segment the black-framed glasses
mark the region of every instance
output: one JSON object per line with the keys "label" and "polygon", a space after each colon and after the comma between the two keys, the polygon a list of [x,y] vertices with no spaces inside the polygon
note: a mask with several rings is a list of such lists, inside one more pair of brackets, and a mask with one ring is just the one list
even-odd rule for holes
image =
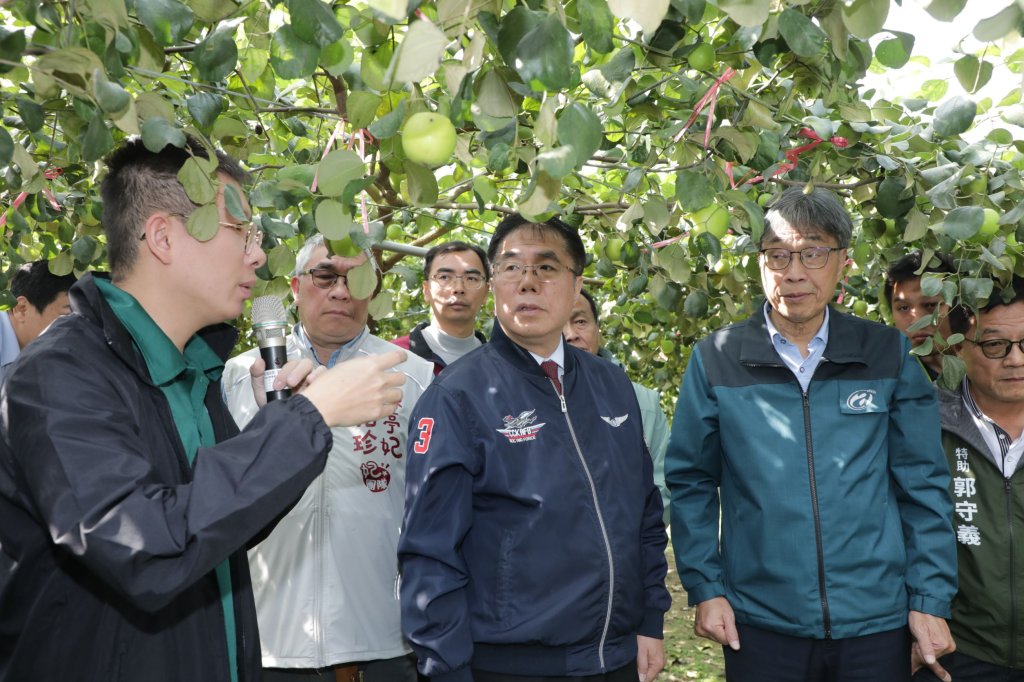
{"label": "black-framed glasses", "polygon": [[966,340],[980,347],[981,351],[986,358],[993,359],[1002,359],[1008,356],[1013,346],[1017,345],[1021,352],[1024,353],[1024,339],[1013,341],[1006,339],[993,339],[981,341]]}
{"label": "black-framed glasses", "polygon": [[[261,245],[264,234],[262,230],[258,229],[252,221],[244,223],[231,223],[223,221],[218,221],[218,225],[222,227],[230,228],[243,235],[244,240],[243,251],[246,255],[251,255]],[[168,215],[187,220],[189,216],[181,213],[169,213]],[[147,234],[143,233],[139,238],[140,241],[145,240]]]}
{"label": "black-framed glasses", "polygon": [[320,267],[315,267],[303,270],[297,273],[298,276],[310,275],[312,283],[318,288],[323,289],[332,289],[340,279],[347,288],[347,276],[338,273],[328,268]]}
{"label": "black-framed glasses", "polygon": [[495,281],[502,283],[517,283],[525,277],[527,272],[532,272],[541,283],[549,283],[559,278],[566,270],[575,275],[579,274],[573,270],[557,262],[548,262],[530,265],[512,261],[504,261],[495,265],[493,269],[493,277]]}
{"label": "black-framed glasses", "polygon": [[820,269],[826,265],[832,252],[842,250],[842,247],[836,247],[814,246],[795,251],[776,247],[762,249],[758,252],[763,256],[766,266],[773,270],[784,270],[791,264],[793,254],[799,254],[801,264],[807,269]]}
{"label": "black-framed glasses", "polygon": [[454,287],[457,280],[461,280],[463,285],[467,289],[478,290],[486,284],[486,280],[482,274],[471,272],[460,275],[450,272],[437,272],[429,278],[440,287],[444,289],[449,289]]}

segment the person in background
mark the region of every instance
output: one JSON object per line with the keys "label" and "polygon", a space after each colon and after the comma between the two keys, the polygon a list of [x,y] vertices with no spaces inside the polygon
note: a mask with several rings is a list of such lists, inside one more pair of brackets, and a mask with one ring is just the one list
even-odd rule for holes
{"label": "person in background", "polygon": [[[949,306],[944,303],[941,295],[924,296],[921,289],[922,273],[956,273],[953,262],[947,255],[939,253],[933,254],[928,263],[922,266],[922,255],[919,250],[904,256],[892,264],[887,270],[884,287],[885,298],[892,314],[893,324],[910,339],[914,348],[929,342],[935,344],[934,335],[938,332],[945,341],[950,335],[948,323]],[[942,351],[934,344],[930,353],[918,357],[933,381],[942,373]],[[932,322],[912,329],[922,318],[929,318]]]}
{"label": "person in background", "polygon": [[747,320],[718,330],[696,344],[684,375],[666,459],[666,478],[672,497],[672,537],[680,578],[695,609],[695,632],[723,645],[727,679],[742,682],[904,682],[910,677],[912,648],[930,665],[954,647],[946,621],[956,586],[956,562],[948,468],[942,454],[935,390],[909,353],[910,342],[896,330],[830,309],[841,276],[853,224],[839,200],[827,190],[787,189],[767,212],[758,258],[766,303]]}
{"label": "person in background", "polygon": [[[669,521],[669,505],[670,499],[664,479],[664,459],[669,437],[669,425],[660,403],[660,396],[658,392],[632,381],[641,412],[645,440],[654,464],[654,480],[661,493],[664,508],[663,517],[667,525]],[[563,335],[567,343],[590,353],[606,359],[619,366],[622,364],[602,345],[602,337],[599,322],[597,305],[590,293],[583,289],[577,298],[572,310],[571,316],[563,331]]]}
{"label": "person in background", "polygon": [[432,320],[418,324],[407,336],[394,339],[392,343],[434,363],[435,374],[439,374],[443,368],[486,342],[484,335],[475,329],[477,317],[488,296],[490,273],[485,252],[479,247],[458,240],[435,245],[426,253],[424,265],[423,297],[430,307]]}
{"label": "person in background", "polygon": [[[1007,289],[996,289],[977,312],[958,305],[949,314],[950,330],[966,337],[956,349],[966,368],[966,376],[957,391],[939,391],[943,444],[952,474],[951,492],[955,503],[952,519],[956,532],[959,581],[958,591],[953,601],[950,627],[958,649],[939,660],[946,672],[938,671],[939,679],[961,682],[1012,682],[1024,680],[1024,634],[1019,626],[1024,613],[1024,596],[1019,582],[1024,573],[1024,553],[1020,548],[1020,530],[1024,525],[1024,474],[1021,470],[1024,452],[1024,279],[1015,276]],[[914,680],[921,681],[937,679],[931,670],[921,671]]]}
{"label": "person in background", "polygon": [[20,265],[12,278],[10,291],[15,300],[14,305],[4,314],[0,314],[0,379],[4,373],[7,366],[13,363],[23,349],[49,326],[54,319],[70,312],[67,292],[76,280],[74,274],[55,275],[50,272],[48,260],[40,260]]}
{"label": "person in background", "polygon": [[[397,572],[396,547],[404,509],[406,446],[410,412],[433,376],[431,363],[412,355],[395,369],[404,375],[403,400],[396,412],[384,419],[334,429],[327,466],[270,535],[249,552],[249,560],[260,628],[265,682],[356,678],[366,682],[415,682],[416,676],[411,650],[402,637],[396,588]],[[298,320],[287,340],[288,358],[302,358],[328,368],[352,358],[387,355],[395,347],[371,334],[367,326],[369,297],[357,298],[349,288],[353,270],[368,263],[366,252],[350,257],[330,254],[321,234],[308,240],[298,254],[291,284]],[[255,348],[228,361],[223,381],[229,410],[242,427],[260,412],[249,387],[250,367],[260,354]]]}
{"label": "person in background", "polygon": [[[135,138],[109,156],[101,191],[110,273],[87,273],[69,291],[73,314],[61,317],[21,354],[0,392],[0,540],[15,562],[0,593],[0,680],[145,680],[149,682],[242,682],[258,678],[261,652],[244,545],[289,508],[324,467],[331,441],[330,426],[386,418],[402,399],[399,375],[388,371],[405,353],[360,360],[311,377],[311,363],[288,363],[275,379],[274,387],[303,389],[300,394],[268,404],[240,434],[220,397],[222,364],[238,335],[222,321],[238,317],[256,282],[256,269],[266,261],[242,188],[247,176],[235,160],[217,152],[217,229],[203,242],[189,232],[187,220],[195,209],[177,177],[189,158],[209,158],[205,146],[193,140],[153,152]],[[253,367],[251,389],[263,396],[263,361]],[[226,194],[234,193],[235,212],[227,209]]]}
{"label": "person in background", "polygon": [[497,321],[489,343],[447,368],[426,391],[412,414],[405,518],[400,543],[402,626],[419,659],[420,671],[436,682],[510,682],[585,679],[589,682],[651,682],[663,667],[662,622],[671,600],[664,585],[666,535],[637,403],[628,379],[619,368],[563,342],[562,332],[581,288],[585,254],[578,232],[558,219],[535,223],[515,214],[500,222],[489,244]]}

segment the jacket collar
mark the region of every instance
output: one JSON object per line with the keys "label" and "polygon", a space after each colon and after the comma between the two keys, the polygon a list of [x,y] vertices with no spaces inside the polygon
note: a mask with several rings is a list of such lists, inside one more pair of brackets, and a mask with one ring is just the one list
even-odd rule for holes
{"label": "jacket collar", "polygon": [[[73,312],[79,315],[99,327],[112,351],[141,378],[148,384],[152,383],[144,359],[135,346],[132,338],[105,300],[93,280],[99,277],[110,280],[109,273],[89,272],[82,276],[72,287],[69,292],[69,298]],[[227,360],[238,338],[238,332],[228,324],[218,324],[201,329],[198,334],[222,360]]]}
{"label": "jacket collar", "polygon": [[988,459],[989,449],[972,416],[964,403],[960,390],[953,391],[939,389],[938,393],[940,418],[942,430],[953,434],[962,439]]}
{"label": "jacket collar", "polygon": [[[829,306],[828,340],[823,359],[835,364],[867,364],[861,332],[854,323],[854,318]],[[766,320],[762,309],[758,307],[758,312],[751,316],[744,325],[740,355],[740,362],[746,365],[757,365],[784,366],[773,345],[769,336]]]}
{"label": "jacket collar", "polygon": [[[495,320],[491,334],[490,343],[500,355],[520,370],[547,380],[539,364],[527,350],[512,341],[505,333],[499,320]],[[565,365],[563,369],[565,377],[575,370],[577,360],[574,351],[578,350],[563,342],[565,349],[564,361]],[[562,382],[568,386],[568,379]]]}

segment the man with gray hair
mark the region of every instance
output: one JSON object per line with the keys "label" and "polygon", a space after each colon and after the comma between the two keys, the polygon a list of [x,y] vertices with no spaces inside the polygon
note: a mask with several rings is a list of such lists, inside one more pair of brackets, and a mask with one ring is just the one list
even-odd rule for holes
{"label": "man with gray hair", "polygon": [[[397,543],[404,510],[406,446],[409,413],[433,376],[433,364],[411,354],[396,369],[404,374],[403,400],[396,413],[384,419],[332,430],[333,442],[326,468],[266,539],[249,552],[263,652],[264,681],[269,682],[330,679],[349,680],[358,677],[365,682],[415,682],[416,676],[411,650],[402,637],[397,593]],[[353,357],[388,354],[395,346],[372,335],[367,327],[369,296],[352,283],[357,279],[376,277],[365,252],[349,257],[330,253],[321,234],[308,240],[298,254],[291,287],[299,320],[286,340],[289,359],[305,358],[326,368]],[[250,367],[260,354],[254,349],[227,362],[224,383],[229,409],[242,426],[258,412],[249,387]]]}
{"label": "man with gray hair", "polygon": [[696,611],[695,632],[724,645],[727,678],[740,682],[770,679],[777,682],[905,682],[911,674],[912,647],[929,666],[953,646],[946,622],[957,583],[948,469],[943,456],[935,394],[900,331],[829,309],[842,274],[853,225],[836,197],[823,189],[785,191],[768,213],[758,256],[766,303],[747,320],[715,332],[695,346],[684,376],[666,459],[666,478],[671,494],[672,539],[681,580]]}

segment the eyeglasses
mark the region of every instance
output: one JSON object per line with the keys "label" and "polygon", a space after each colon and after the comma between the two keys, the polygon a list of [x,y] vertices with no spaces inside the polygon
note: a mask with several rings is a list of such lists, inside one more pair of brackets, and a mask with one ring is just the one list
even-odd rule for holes
{"label": "eyeglasses", "polygon": [[770,248],[762,249],[758,252],[763,255],[766,266],[772,270],[784,270],[790,265],[793,254],[799,254],[800,260],[804,267],[810,269],[819,269],[824,267],[833,251],[839,251],[843,247],[830,247],[818,246],[816,247],[809,247],[796,251],[779,248]]}
{"label": "eyeglasses", "polygon": [[549,283],[559,278],[566,270],[575,275],[579,274],[572,269],[558,263],[543,263],[532,265],[509,261],[495,264],[493,272],[494,280],[501,283],[516,283],[522,280],[528,271],[532,271],[539,281],[543,283]]}
{"label": "eyeglasses", "polygon": [[478,290],[484,285],[486,281],[483,275],[479,273],[468,273],[461,275],[448,272],[438,272],[429,278],[441,288],[446,289],[453,288],[457,280],[461,280],[465,288],[474,290]]}
{"label": "eyeglasses", "polygon": [[339,274],[328,268],[317,267],[304,270],[299,272],[297,276],[310,275],[312,282],[317,288],[324,289],[332,289],[340,279],[347,288],[347,276]]}
{"label": "eyeglasses", "polygon": [[[261,245],[264,234],[262,230],[256,228],[253,222],[248,222],[239,224],[222,221],[218,221],[218,225],[222,227],[230,228],[243,235],[244,241],[243,250],[246,255],[251,255]],[[177,213],[169,213],[168,215],[187,220],[189,216],[185,214]],[[143,233],[139,238],[140,241],[145,240],[147,234]]]}
{"label": "eyeglasses", "polygon": [[990,359],[1002,359],[1008,356],[1014,344],[1024,353],[1024,339],[1013,341],[1005,339],[992,339],[979,342],[967,339],[970,342],[980,347],[984,356]]}

